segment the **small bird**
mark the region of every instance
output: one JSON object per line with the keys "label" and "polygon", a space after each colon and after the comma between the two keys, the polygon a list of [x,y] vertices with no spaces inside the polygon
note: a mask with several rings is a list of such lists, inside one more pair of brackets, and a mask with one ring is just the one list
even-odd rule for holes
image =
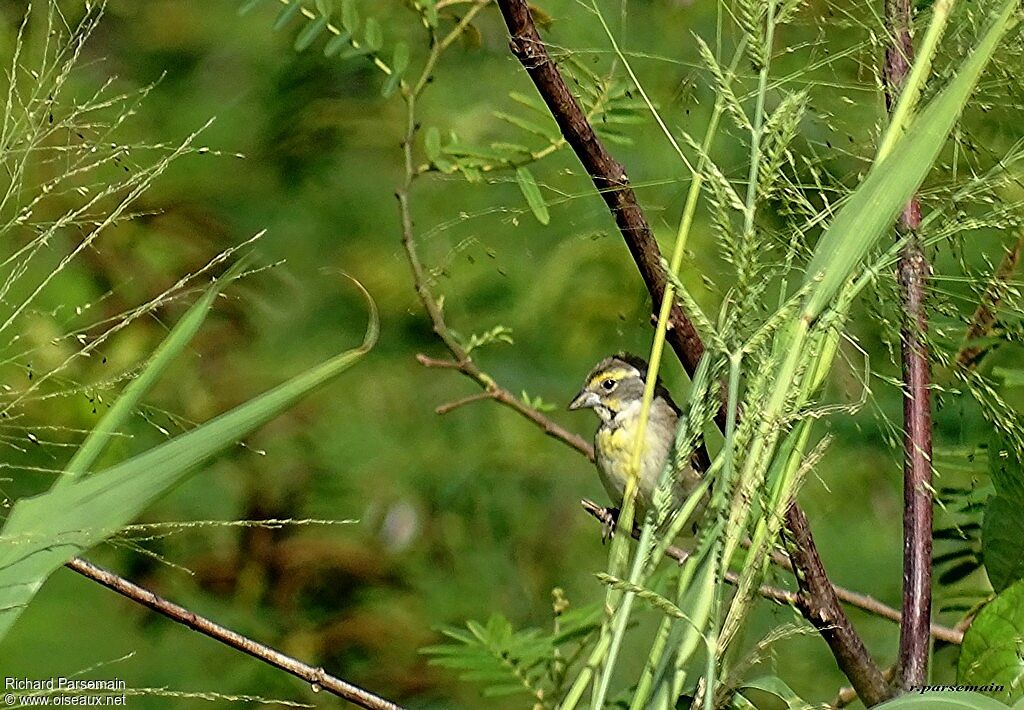
{"label": "small bird", "polygon": [[[600,361],[587,376],[582,389],[569,405],[570,410],[593,408],[602,422],[595,435],[595,458],[601,481],[615,506],[621,506],[629,474],[629,468],[637,436],[648,364],[644,359],[627,353],[620,353]],[[641,521],[651,506],[660,477],[673,445],[680,411],[659,379],[656,385],[645,431],[640,461],[639,482],[636,499],[636,520]],[[700,476],[691,465],[678,472],[673,491],[674,507],[678,509],[700,480]]]}

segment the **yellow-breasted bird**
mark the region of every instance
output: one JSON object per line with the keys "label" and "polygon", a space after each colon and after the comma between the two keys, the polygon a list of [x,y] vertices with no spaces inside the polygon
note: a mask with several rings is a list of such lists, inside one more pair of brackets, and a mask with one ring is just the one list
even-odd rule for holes
{"label": "yellow-breasted bird", "polygon": [[[648,365],[644,359],[627,353],[620,353],[600,361],[587,376],[582,389],[569,405],[569,409],[593,408],[602,422],[595,435],[595,460],[602,483],[617,508],[622,503],[639,423]],[[673,444],[680,411],[659,379],[656,385],[645,431],[640,461],[639,482],[636,499],[636,520],[641,521],[652,504],[659,480]],[[674,507],[678,508],[700,480],[700,476],[690,465],[677,473],[673,489]]]}

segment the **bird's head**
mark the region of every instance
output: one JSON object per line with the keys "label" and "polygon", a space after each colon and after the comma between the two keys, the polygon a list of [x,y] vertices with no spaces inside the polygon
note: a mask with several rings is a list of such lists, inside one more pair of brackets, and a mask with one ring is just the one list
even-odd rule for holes
{"label": "bird's head", "polygon": [[[603,422],[609,422],[619,413],[642,400],[648,366],[644,359],[627,353],[620,353],[603,360],[595,366],[587,376],[582,389],[569,405],[570,410],[593,408]],[[667,391],[659,382],[656,391],[656,396],[663,397],[671,404]]]}

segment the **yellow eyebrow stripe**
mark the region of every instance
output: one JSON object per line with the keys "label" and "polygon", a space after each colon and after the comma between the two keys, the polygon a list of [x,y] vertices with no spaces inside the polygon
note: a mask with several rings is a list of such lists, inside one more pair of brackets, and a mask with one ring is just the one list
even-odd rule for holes
{"label": "yellow eyebrow stripe", "polygon": [[597,385],[597,383],[606,379],[612,379],[618,381],[627,377],[632,374],[630,371],[620,368],[600,373],[591,378],[588,387],[591,388]]}

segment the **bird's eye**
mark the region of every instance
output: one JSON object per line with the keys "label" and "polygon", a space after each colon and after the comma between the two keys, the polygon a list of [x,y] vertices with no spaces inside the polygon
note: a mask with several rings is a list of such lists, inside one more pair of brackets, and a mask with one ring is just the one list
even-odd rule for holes
{"label": "bird's eye", "polygon": [[616,383],[614,379],[609,378],[602,381],[601,386],[604,390],[610,392],[615,387]]}

